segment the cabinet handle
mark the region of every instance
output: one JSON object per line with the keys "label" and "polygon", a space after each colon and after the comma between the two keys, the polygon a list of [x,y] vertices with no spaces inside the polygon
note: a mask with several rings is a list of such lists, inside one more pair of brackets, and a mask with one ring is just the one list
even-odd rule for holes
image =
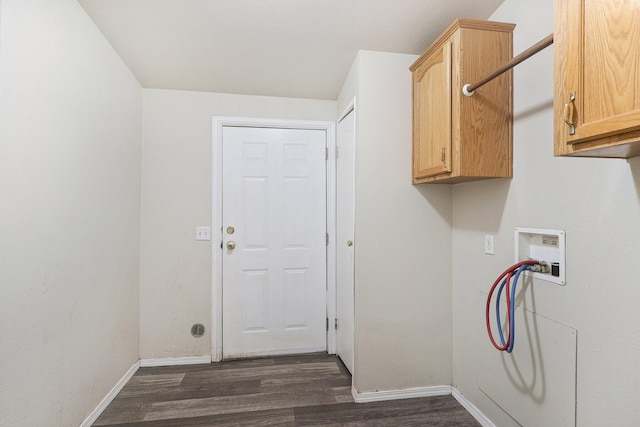
{"label": "cabinet handle", "polygon": [[[570,97],[568,102],[564,104],[564,121],[569,127],[569,135],[574,135],[575,133],[575,126],[573,122],[571,121],[569,113],[569,108],[570,106],[574,107],[575,96],[575,92],[570,92]],[[571,108],[571,109],[573,113],[573,108]],[[570,115],[573,116],[573,114]]]}
{"label": "cabinet handle", "polygon": [[446,158],[446,144],[442,146],[441,153],[441,161],[443,165],[443,168],[447,169]]}

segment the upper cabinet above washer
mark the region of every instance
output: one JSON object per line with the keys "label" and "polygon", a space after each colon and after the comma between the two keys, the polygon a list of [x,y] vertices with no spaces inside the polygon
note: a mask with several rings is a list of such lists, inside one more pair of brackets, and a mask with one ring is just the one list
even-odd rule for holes
{"label": "upper cabinet above washer", "polygon": [[413,91],[413,162],[412,175],[414,184],[432,182],[453,183],[488,178],[512,176],[512,71],[508,71],[475,91],[472,97],[463,96],[462,89],[464,85],[474,83],[512,59],[512,32],[515,26],[511,24],[463,19],[458,19],[435,41],[411,67]]}
{"label": "upper cabinet above washer", "polygon": [[554,61],[554,122],[555,156],[619,157],[626,158],[640,155],[640,0],[615,1],[611,0],[555,0],[554,31],[555,56]]}

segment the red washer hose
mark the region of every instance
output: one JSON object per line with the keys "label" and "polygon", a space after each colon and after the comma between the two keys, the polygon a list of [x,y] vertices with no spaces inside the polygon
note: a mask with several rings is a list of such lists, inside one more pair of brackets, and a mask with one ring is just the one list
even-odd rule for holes
{"label": "red washer hose", "polygon": [[[507,319],[508,329],[508,337],[504,346],[499,346],[495,340],[491,331],[490,316],[490,305],[493,293],[496,287],[506,275],[507,314],[511,311],[510,284],[511,278],[517,269],[524,265],[532,265],[539,264],[539,262],[535,260],[525,260],[513,265],[504,271],[496,280],[491,288],[486,301],[486,327],[488,335],[494,347],[500,351],[504,351],[510,346],[512,325],[510,323],[510,315]],[[496,301],[496,304],[500,304],[500,301]]]}

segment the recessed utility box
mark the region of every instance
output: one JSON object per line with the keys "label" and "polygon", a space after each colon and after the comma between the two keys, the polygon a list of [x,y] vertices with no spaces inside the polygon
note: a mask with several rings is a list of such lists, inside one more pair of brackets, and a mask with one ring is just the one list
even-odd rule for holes
{"label": "recessed utility box", "polygon": [[529,259],[534,259],[549,265],[549,273],[533,272],[527,272],[527,274],[539,279],[552,282],[561,285],[565,285],[565,232],[561,230],[543,229],[515,227],[515,261],[518,262]]}

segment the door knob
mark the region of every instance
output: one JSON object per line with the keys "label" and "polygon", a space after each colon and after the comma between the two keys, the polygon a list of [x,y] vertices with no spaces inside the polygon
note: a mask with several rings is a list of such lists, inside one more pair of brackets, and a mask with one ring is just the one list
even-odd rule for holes
{"label": "door knob", "polygon": [[236,243],[233,241],[228,241],[226,245],[227,249],[230,250],[234,250],[236,246]]}
{"label": "door knob", "polygon": [[353,241],[349,240],[347,242],[347,246],[351,247],[352,245],[353,247]]}

